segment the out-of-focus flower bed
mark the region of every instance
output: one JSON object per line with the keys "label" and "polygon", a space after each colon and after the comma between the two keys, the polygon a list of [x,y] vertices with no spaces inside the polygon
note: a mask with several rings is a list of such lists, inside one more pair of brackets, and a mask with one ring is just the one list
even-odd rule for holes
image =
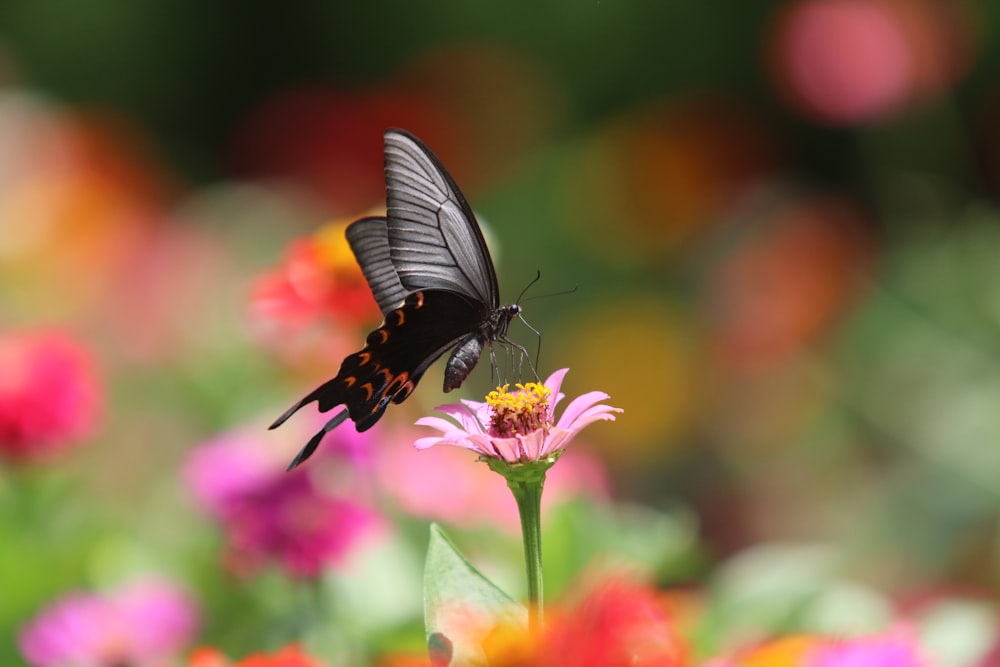
{"label": "out-of-focus flower bed", "polygon": [[[432,147],[460,183],[489,239],[506,304],[542,271],[522,302],[525,320],[541,333],[540,377],[565,367],[568,397],[599,387],[622,412],[614,425],[591,425],[550,472],[542,509],[546,591],[553,604],[550,631],[534,638],[500,626],[480,638],[493,665],[535,665],[587,656],[601,664],[625,664],[622,636],[651,664],[734,666],[910,665],[984,667],[1000,661],[1000,260],[1000,123],[995,38],[1000,16],[990,3],[919,0],[761,0],[724,8],[713,3],[543,5],[528,14],[462,3],[419,8],[395,1],[378,10],[317,3],[270,9],[102,4],[102,12],[38,2],[0,6],[0,664],[230,667],[427,664],[422,577],[430,522],[439,522],[470,561],[515,598],[524,595],[516,510],[503,482],[466,450],[412,445],[436,432],[414,424],[444,402],[441,363],[431,368],[413,396],[365,434],[343,424],[299,470],[283,468],[326,419],[310,409],[275,432],[266,428],[296,398],[334,375],[343,356],[359,349],[381,316],[342,236],[350,220],[384,210],[381,133],[391,125],[411,130]],[[491,389],[487,354],[459,394],[477,402]],[[536,335],[515,320],[510,335],[534,352]]]}

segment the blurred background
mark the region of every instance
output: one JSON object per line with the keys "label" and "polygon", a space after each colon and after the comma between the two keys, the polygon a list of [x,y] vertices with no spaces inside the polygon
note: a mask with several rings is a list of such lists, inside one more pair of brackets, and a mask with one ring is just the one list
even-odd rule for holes
{"label": "blurred background", "polygon": [[[241,515],[229,497],[281,469],[317,427],[308,414],[269,434],[269,421],[335,371],[380,319],[342,239],[343,224],[384,207],[382,132],[393,125],[420,135],[455,176],[489,237],[506,303],[542,272],[529,297],[579,287],[575,293],[524,301],[525,319],[542,333],[540,374],[569,366],[566,393],[605,390],[624,415],[585,433],[550,492],[570,508],[552,516],[547,546],[552,594],[611,552],[645,568],[657,582],[713,590],[714,625],[702,635],[705,654],[736,636],[830,618],[834,588],[874,615],[956,589],[990,600],[1000,589],[1000,172],[1000,5],[982,1],[894,0],[512,3],[243,3],[8,0],[0,5],[0,449],[0,663],[22,661],[27,623],[67,591],[112,591],[137,578],[175,581],[194,609],[182,650],[207,642],[238,654],[304,637],[347,664],[420,643],[419,570],[428,520],[441,520],[482,569],[519,591],[519,547],[502,481],[487,478],[465,452],[410,452],[415,420],[443,402],[440,363],[411,398],[362,439],[346,433],[307,476],[335,514],[345,498],[364,499],[348,516],[371,527],[365,543],[314,546],[315,563],[281,555],[292,539]],[[773,617],[737,613],[750,592],[783,600]],[[303,500],[275,520],[303,531],[315,505]],[[460,393],[478,400],[491,387],[484,362]],[[341,620],[336,633],[316,629],[317,608]],[[532,349],[536,336],[515,321],[511,335]],[[802,596],[826,606],[804,621]],[[314,600],[316,577],[332,603]]]}

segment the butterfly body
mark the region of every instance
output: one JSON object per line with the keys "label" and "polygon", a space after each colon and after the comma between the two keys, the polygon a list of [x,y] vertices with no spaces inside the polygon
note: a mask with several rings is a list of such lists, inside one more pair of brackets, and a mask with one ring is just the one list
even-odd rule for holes
{"label": "butterfly body", "polygon": [[470,208],[453,180],[431,151],[412,135],[400,130],[388,130],[385,135],[387,216],[362,218],[348,226],[345,235],[384,317],[383,323],[368,335],[364,349],[345,357],[337,375],[301,399],[270,426],[278,427],[301,407],[315,401],[322,412],[345,406],[311,439],[290,464],[289,470],[311,456],[326,433],[350,418],[358,431],[365,431],[379,420],[390,403],[400,404],[413,392],[427,368],[447,351],[454,348],[445,368],[444,392],[458,388],[474,368],[485,348],[495,342],[510,343],[506,335],[510,320],[521,314],[518,304],[500,306],[496,274],[485,241]]}

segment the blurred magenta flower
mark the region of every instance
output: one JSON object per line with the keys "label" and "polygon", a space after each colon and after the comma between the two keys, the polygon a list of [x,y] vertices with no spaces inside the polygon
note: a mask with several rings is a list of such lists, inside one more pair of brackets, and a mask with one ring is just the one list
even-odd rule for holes
{"label": "blurred magenta flower", "polygon": [[[485,402],[463,400],[461,404],[448,404],[435,408],[455,421],[434,417],[424,417],[417,421],[417,425],[431,427],[441,432],[440,436],[420,438],[414,444],[418,450],[441,444],[463,447],[488,458],[499,459],[511,464],[540,460],[563,450],[584,427],[598,420],[613,420],[623,410],[599,403],[609,395],[598,391],[589,392],[574,399],[565,409],[557,422],[553,423],[553,410],[564,397],[559,391],[568,368],[554,372],[544,383],[519,384],[514,392],[508,392],[506,385],[490,393]],[[554,394],[555,398],[550,405],[550,399]]]}
{"label": "blurred magenta flower", "polygon": [[271,653],[254,653],[236,662],[230,661],[220,650],[210,647],[200,648],[193,652],[189,659],[188,667],[325,667],[326,663],[312,657],[305,653],[296,645],[289,645]]}
{"label": "blurred magenta flower", "polygon": [[339,563],[360,540],[381,524],[375,512],[356,501],[324,491],[314,474],[323,470],[285,472],[283,467],[249,436],[227,435],[196,448],[190,455],[186,464],[186,477],[195,497],[206,511],[222,524],[229,552],[227,562],[237,573],[252,574],[270,560],[275,561],[292,576],[318,577],[325,567]]}
{"label": "blurred magenta flower", "polygon": [[705,667],[929,667],[912,632],[900,625],[880,634],[851,638],[835,638],[819,635],[790,635],[770,640],[747,650],[734,657],[709,661]]}
{"label": "blurred magenta flower", "polygon": [[90,352],[66,334],[55,332],[0,332],[0,456],[18,462],[51,459],[90,435],[95,427],[102,397]]}
{"label": "blurred magenta flower", "polygon": [[163,664],[188,646],[195,634],[198,624],[198,612],[194,601],[176,585],[162,580],[139,581],[106,595],[94,593],[78,593],[67,595],[42,611],[21,630],[18,643],[26,663],[36,667],[117,667],[123,665],[139,667]]}
{"label": "blurred magenta flower", "polygon": [[900,627],[878,635],[841,640],[831,640],[823,643],[808,654],[806,662],[808,667],[926,667],[929,663],[923,658],[912,633]]}

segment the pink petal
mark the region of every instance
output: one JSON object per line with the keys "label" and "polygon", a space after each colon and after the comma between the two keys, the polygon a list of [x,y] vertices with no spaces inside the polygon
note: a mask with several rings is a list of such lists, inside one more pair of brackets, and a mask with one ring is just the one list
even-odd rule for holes
{"label": "pink petal", "polygon": [[544,431],[540,429],[525,436],[521,436],[520,439],[522,450],[525,454],[528,460],[536,460],[545,455],[542,452],[546,449],[547,439]]}
{"label": "pink petal", "polygon": [[603,392],[597,391],[592,391],[577,397],[569,404],[560,416],[557,426],[561,428],[572,428],[574,421],[579,418],[581,414],[597,403],[608,398],[608,395]]}
{"label": "pink petal", "polygon": [[553,399],[550,408],[554,409],[565,395],[560,392],[562,382],[569,369],[565,368],[553,372],[546,380],[543,384],[550,389]]}
{"label": "pink petal", "polygon": [[487,425],[490,421],[490,410],[489,405],[485,402],[478,402],[466,399],[461,399],[462,404],[466,406],[475,417],[481,425]]}
{"label": "pink petal", "polygon": [[463,429],[471,433],[479,433],[483,432],[483,428],[482,423],[470,407],[462,404],[447,404],[434,408],[438,411],[451,417],[457,421]]}
{"label": "pink petal", "polygon": [[443,437],[430,436],[417,439],[413,444],[414,447],[419,450],[423,450],[439,444],[450,444]]}
{"label": "pink petal", "polygon": [[429,416],[427,417],[422,417],[415,422],[415,425],[433,428],[443,433],[446,433],[457,428],[457,425],[452,421],[438,417]]}

